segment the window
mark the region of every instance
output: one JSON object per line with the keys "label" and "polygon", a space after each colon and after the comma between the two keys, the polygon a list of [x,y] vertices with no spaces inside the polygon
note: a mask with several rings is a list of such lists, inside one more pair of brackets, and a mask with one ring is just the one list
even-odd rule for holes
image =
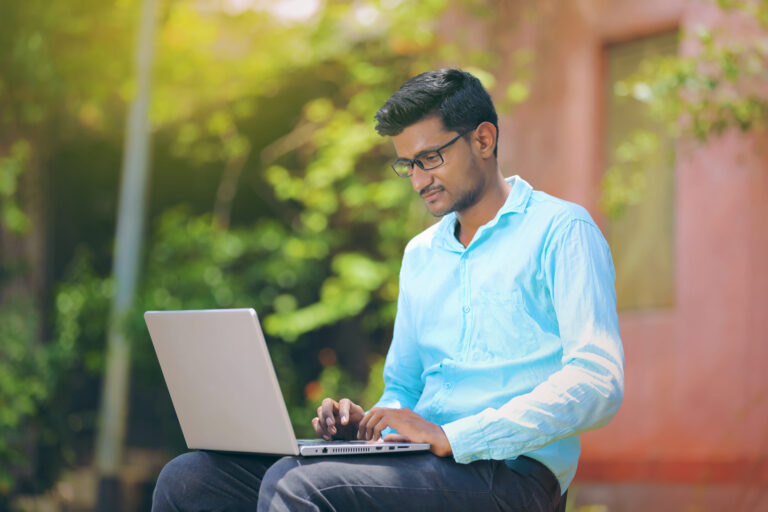
{"label": "window", "polygon": [[606,168],[603,185],[603,203],[608,216],[606,235],[613,254],[617,277],[616,282],[618,306],[622,310],[637,310],[668,307],[674,305],[674,231],[675,153],[673,140],[666,134],[659,123],[651,118],[647,104],[640,100],[649,92],[642,84],[628,84],[625,80],[635,73],[647,58],[677,54],[677,33],[673,32],[611,46],[607,50],[606,115],[604,145]]}

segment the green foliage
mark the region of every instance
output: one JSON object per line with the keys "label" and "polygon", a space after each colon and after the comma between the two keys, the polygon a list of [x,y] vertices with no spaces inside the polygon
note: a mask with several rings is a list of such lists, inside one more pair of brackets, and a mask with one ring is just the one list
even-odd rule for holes
{"label": "green foliage", "polygon": [[91,128],[99,128],[105,125],[104,110],[121,82],[127,78],[130,60],[120,56],[131,55],[132,33],[125,29],[132,26],[137,13],[134,3],[121,0],[75,0],[67,2],[48,2],[44,0],[29,0],[22,2],[6,2],[3,6],[3,15],[0,21],[0,60],[2,67],[0,78],[0,126],[14,133],[36,127],[49,125],[55,120],[68,117]]}
{"label": "green foliage", "polygon": [[[615,83],[614,94],[620,97],[631,98],[646,105],[649,117],[663,128],[663,135],[671,138],[690,137],[703,143],[732,129],[745,132],[764,129],[768,120],[768,97],[766,93],[768,81],[768,37],[765,30],[768,26],[768,1],[717,0],[717,5],[732,16],[739,16],[747,38],[721,28],[698,27],[692,34],[682,34],[683,40],[691,43],[696,49],[693,55],[661,56],[644,60],[636,73],[628,79]],[[647,130],[633,132],[628,139],[618,143],[615,149],[615,165],[608,169],[603,181],[601,203],[604,211],[611,217],[620,216],[625,207],[642,199],[645,170],[659,163],[657,135]]]}
{"label": "green foliage", "polygon": [[[332,88],[298,106],[294,130],[273,140],[260,151],[259,170],[269,190],[263,192],[266,203],[282,205],[275,220],[223,230],[208,218],[184,219],[177,213],[165,216],[149,254],[141,308],[253,306],[259,312],[274,356],[285,357],[299,373],[280,367],[278,371],[298,433],[305,435],[320,396],[349,396],[372,405],[379,384],[365,386],[349,369],[335,363],[313,370],[308,355],[318,343],[336,348],[337,343],[316,336],[333,337],[341,322],[352,321],[382,350],[388,342],[397,291],[397,275],[402,249],[409,238],[430,222],[407,182],[396,178],[387,165],[392,153],[388,143],[373,130],[373,114],[407,77],[436,65],[431,52],[439,43],[433,29],[444,2],[403,3],[396,10],[375,2],[357,4],[331,3],[312,24],[275,30],[261,19],[264,13],[240,13],[241,19],[263,25],[265,30],[230,34],[228,38],[245,37],[253,49],[268,45],[275,52],[245,56],[232,63],[237,80],[226,89],[234,95],[230,102],[222,101],[221,86],[212,84],[213,107],[228,113],[186,118],[175,144],[179,154],[197,155],[195,147],[216,146],[220,133],[245,133],[230,106],[243,105],[243,116],[259,116],[257,104],[235,99],[251,93],[270,94],[299,70],[303,80],[334,83]],[[227,259],[212,259],[220,244],[240,247]],[[165,101],[159,101],[168,119],[189,114],[180,104],[174,114]],[[182,58],[165,61],[167,74]],[[174,252],[183,247],[197,247],[195,254]],[[229,156],[210,151],[209,158],[224,160]],[[206,241],[196,246],[194,234],[204,234]],[[190,52],[197,43],[191,36],[187,41]],[[473,59],[480,64],[484,56],[476,52]],[[200,65],[189,73],[201,73],[206,69]],[[367,360],[353,363],[366,369]],[[477,68],[488,81],[493,76]],[[139,321],[135,332],[144,330]]]}
{"label": "green foliage", "polygon": [[24,234],[29,227],[29,220],[19,206],[17,196],[18,180],[26,165],[29,158],[30,146],[26,140],[20,139],[13,143],[7,156],[0,155],[0,224],[16,235]]}
{"label": "green foliage", "polygon": [[635,130],[629,139],[621,142],[615,151],[614,163],[607,169],[602,181],[602,192],[600,200],[601,209],[610,218],[620,218],[627,206],[639,203],[645,194],[646,186],[646,172],[650,167],[660,165],[662,156],[659,151],[660,143],[658,133],[648,130]]}
{"label": "green foliage", "polygon": [[106,325],[109,314],[113,289],[112,280],[97,275],[87,254],[81,250],[76,256],[70,267],[66,281],[59,286],[54,301],[55,336],[52,343],[68,354],[76,354],[80,367],[93,374],[100,373],[104,363],[104,341],[106,334]]}
{"label": "green foliage", "polygon": [[723,10],[728,11],[739,11],[756,20],[762,28],[768,27],[768,0],[716,0],[716,4]]}
{"label": "green foliage", "polygon": [[742,131],[749,131],[764,124],[768,113],[768,98],[761,87],[768,78],[768,69],[765,65],[768,54],[768,39],[762,44],[724,43],[711,30],[700,27],[693,36],[701,48],[695,57],[673,56],[646,61],[628,83],[619,85],[617,93],[621,94],[628,89],[636,99],[647,104],[651,115],[663,122],[673,135],[682,134],[691,135],[702,142],[733,127]]}
{"label": "green foliage", "polygon": [[36,418],[41,410],[54,394],[61,375],[74,357],[73,347],[61,343],[41,344],[38,337],[39,318],[37,308],[31,298],[20,292],[12,301],[0,308],[0,394],[0,462],[0,506],[13,489],[18,472],[28,471],[30,467],[28,448],[40,426]]}
{"label": "green foliage", "polygon": [[35,443],[43,439],[45,445],[56,445],[68,437],[43,419],[46,409],[65,396],[69,373],[81,366],[92,372],[100,370],[103,358],[104,320],[108,315],[111,293],[110,280],[95,275],[87,258],[81,253],[73,263],[69,282],[61,287],[56,295],[54,305],[56,312],[55,338],[48,342],[41,342],[39,334],[40,319],[38,310],[30,293],[17,291],[0,309],[0,417],[0,507],[13,491],[18,477],[30,470],[35,452]]}
{"label": "green foliage", "polygon": [[[45,355],[38,352],[30,352],[28,347],[35,342],[35,328],[36,312],[31,302],[15,302],[14,307],[5,307],[0,310],[0,338],[3,342],[0,346],[0,430],[3,434],[0,438],[0,460],[8,461],[14,464],[22,463],[24,459],[23,444],[24,446],[23,431],[18,427],[35,414],[40,401],[47,398],[48,390],[45,380],[48,367]],[[0,466],[0,496],[8,494],[13,485],[13,474],[10,470],[11,466],[5,463]]]}
{"label": "green foliage", "polygon": [[[277,15],[270,1],[241,9],[242,2],[162,2],[151,110],[157,151],[168,153],[189,172],[221,174],[218,190],[211,190],[204,215],[197,203],[190,208],[162,205],[150,219],[150,239],[134,308],[126,321],[138,375],[162,386],[142,315],[148,309],[254,307],[262,319],[281,385],[299,435],[310,435],[308,422],[323,395],[349,396],[369,408],[380,396],[383,355],[391,334],[400,259],[406,240],[432,221],[407,181],[398,179],[386,165],[393,153],[388,141],[374,134],[373,113],[408,76],[441,65],[471,67],[490,86],[495,60],[486,53],[445,44],[435,31],[446,1],[404,2],[368,0],[360,2],[331,1],[307,20]],[[43,149],[73,133],[103,140],[119,148],[125,106],[136,88],[129,77],[137,7],[136,2],[82,0],[50,4],[37,0],[12,3],[0,21],[0,125],[19,142],[0,161],[0,202],[9,226],[24,227],[24,216],[14,204],[14,187],[29,155],[40,161]],[[0,362],[3,397],[0,408],[6,451],[41,414],[68,393],[67,372],[102,373],[112,283],[82,250],[70,264],[66,279],[56,285],[52,340],[42,343],[29,333],[0,348],[13,356],[11,372]],[[3,308],[8,327],[40,323],[33,313]],[[510,107],[528,97],[524,77],[506,91],[502,103]],[[233,216],[240,189],[253,188],[259,204],[240,205],[247,215]],[[278,103],[281,114],[277,124],[264,122]],[[305,96],[285,97],[299,83]],[[26,390],[10,401],[4,393],[16,393],[20,387]],[[164,166],[155,167],[155,178],[163,178]],[[65,453],[67,440],[63,434],[57,439]],[[5,492],[13,492],[13,483],[6,478]]]}
{"label": "green foliage", "polygon": [[[30,0],[22,2],[4,2],[0,19],[0,186],[0,230],[13,236],[4,236],[2,242],[24,247],[27,236],[41,226],[33,226],[24,206],[24,196],[36,195],[33,182],[22,195],[18,184],[30,165],[39,165],[48,149],[63,131],[61,125],[81,126],[88,130],[108,128],[103,113],[119,84],[126,76],[127,60],[118,57],[125,54],[130,40],[123,27],[132,25],[134,5],[123,1],[79,0],[56,2]],[[42,421],[43,414],[61,393],[60,385],[80,347],[80,334],[72,331],[88,329],[87,324],[71,324],[52,342],[39,339],[45,319],[41,318],[38,298],[20,288],[34,270],[24,260],[12,261],[5,254],[0,282],[0,442],[0,509],[9,494],[13,493],[19,476],[25,474],[34,463],[37,441],[55,435]]]}
{"label": "green foliage", "polygon": [[384,390],[384,385],[383,372],[385,360],[384,356],[378,356],[371,363],[366,386],[362,393],[358,402],[364,409],[369,410],[381,397]]}

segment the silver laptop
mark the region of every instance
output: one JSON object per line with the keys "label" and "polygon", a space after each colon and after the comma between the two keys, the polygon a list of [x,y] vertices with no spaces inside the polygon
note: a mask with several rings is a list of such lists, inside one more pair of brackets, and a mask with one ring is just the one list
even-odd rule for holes
{"label": "silver laptop", "polygon": [[256,313],[253,309],[232,309],[228,310],[148,311],[144,316],[178,418],[188,447],[194,449],[304,456],[378,454],[429,450],[428,443],[303,440],[297,443]]}

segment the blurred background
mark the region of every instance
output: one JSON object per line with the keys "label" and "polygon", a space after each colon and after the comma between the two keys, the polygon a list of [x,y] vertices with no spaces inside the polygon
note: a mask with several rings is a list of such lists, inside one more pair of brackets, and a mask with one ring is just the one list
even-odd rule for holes
{"label": "blurred background", "polygon": [[459,67],[476,74],[490,91],[500,114],[500,165],[504,176],[519,174],[536,188],[586,206],[608,238],[616,264],[618,301],[626,359],[626,395],[621,411],[608,427],[584,435],[579,471],[569,494],[570,511],[768,510],[768,168],[768,0],[712,0],[425,0],[5,0],[0,7],[0,511],[148,510],[154,480],[163,464],[186,448],[141,315],[145,310],[252,307],[259,313],[297,436],[311,436],[310,419],[323,396],[348,396],[369,407],[382,390],[381,369],[392,331],[400,257],[408,239],[434,222],[407,180],[398,179],[387,165],[395,153],[389,140],[376,136],[372,114],[407,77],[439,67]]}

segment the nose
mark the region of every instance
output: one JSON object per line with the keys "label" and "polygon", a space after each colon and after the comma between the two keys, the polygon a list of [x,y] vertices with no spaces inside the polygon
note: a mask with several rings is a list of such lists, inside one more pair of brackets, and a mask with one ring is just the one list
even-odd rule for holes
{"label": "nose", "polygon": [[433,177],[431,173],[422,169],[418,165],[414,165],[412,169],[412,173],[410,178],[414,190],[418,192],[425,187],[430,185],[433,181]]}

